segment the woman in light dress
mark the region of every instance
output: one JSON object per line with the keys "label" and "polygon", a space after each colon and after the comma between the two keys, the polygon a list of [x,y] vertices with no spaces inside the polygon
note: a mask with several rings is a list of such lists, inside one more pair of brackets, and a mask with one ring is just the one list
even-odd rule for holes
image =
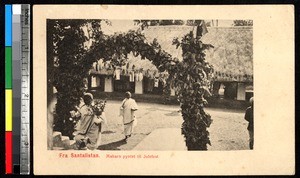
{"label": "woman in light dress", "polygon": [[123,116],[124,131],[125,139],[126,140],[131,136],[133,129],[137,122],[135,115],[135,111],[139,110],[135,100],[131,98],[131,94],[129,91],[125,93],[125,98],[122,102],[122,104],[120,110],[120,115]]}

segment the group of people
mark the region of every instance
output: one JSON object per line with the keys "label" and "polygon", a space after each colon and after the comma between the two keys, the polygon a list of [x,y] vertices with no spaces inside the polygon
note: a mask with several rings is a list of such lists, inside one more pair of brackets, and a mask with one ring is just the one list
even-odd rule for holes
{"label": "group of people", "polygon": [[[98,148],[101,144],[101,133],[103,130],[103,126],[107,124],[107,121],[104,110],[99,114],[95,114],[95,107],[92,93],[86,93],[83,97],[83,104],[77,108],[77,111],[74,110],[70,112],[71,117],[78,117],[80,118],[75,127],[74,137],[76,142],[76,148],[80,150],[85,149],[93,150]],[[139,109],[134,99],[131,98],[131,93],[126,91],[125,98],[122,103],[120,109],[120,114],[123,118],[125,142],[131,136],[133,129],[136,124],[135,110]]]}
{"label": "group of people", "polygon": [[[85,93],[82,99],[82,103],[77,109],[70,112],[71,117],[78,117],[80,118],[76,125],[74,134],[76,143],[76,149],[88,149],[92,150],[96,149],[100,146],[101,142],[101,133],[103,130],[103,126],[108,123],[105,114],[103,106],[101,114],[95,113],[95,109],[93,95],[90,93]],[[131,92],[125,92],[125,98],[122,102],[119,115],[123,117],[124,131],[124,141],[127,141],[128,138],[131,137],[132,132],[137,123],[135,112],[139,109],[135,100],[131,98]],[[253,96],[250,100],[250,106],[247,108],[244,119],[248,121],[249,145],[250,149],[253,149],[254,142],[253,113],[254,101]],[[52,149],[53,145],[51,136],[52,136],[53,129],[51,126],[53,122],[53,117],[55,110],[56,96],[48,105],[48,148]]]}

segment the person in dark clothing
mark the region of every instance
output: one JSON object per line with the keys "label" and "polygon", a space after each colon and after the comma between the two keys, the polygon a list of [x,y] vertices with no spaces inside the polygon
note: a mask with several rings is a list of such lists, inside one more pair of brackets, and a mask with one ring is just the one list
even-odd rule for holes
{"label": "person in dark clothing", "polygon": [[251,105],[246,109],[245,116],[245,120],[249,121],[248,122],[248,127],[247,127],[249,134],[249,146],[251,150],[253,149],[254,139],[254,132],[253,117],[253,111],[254,101],[253,96],[251,99],[250,97],[250,101],[249,99]]}

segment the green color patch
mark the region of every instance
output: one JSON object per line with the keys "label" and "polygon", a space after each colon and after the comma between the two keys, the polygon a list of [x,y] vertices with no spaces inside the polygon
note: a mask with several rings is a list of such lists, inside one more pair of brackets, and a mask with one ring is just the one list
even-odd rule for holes
{"label": "green color patch", "polygon": [[5,88],[7,89],[11,89],[12,87],[12,47],[5,47]]}

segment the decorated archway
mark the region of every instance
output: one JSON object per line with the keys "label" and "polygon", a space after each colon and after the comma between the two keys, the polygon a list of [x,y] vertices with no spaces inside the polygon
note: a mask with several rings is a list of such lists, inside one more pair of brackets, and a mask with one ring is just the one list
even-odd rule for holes
{"label": "decorated archway", "polygon": [[[181,39],[173,39],[173,45],[182,49],[182,60],[173,57],[162,49],[155,39],[150,44],[140,30],[132,31],[111,35],[105,35],[101,30],[101,20],[48,20],[49,29],[48,34],[48,69],[49,81],[48,85],[53,85],[57,90],[57,95],[56,114],[54,122],[54,130],[60,131],[64,135],[71,137],[76,123],[70,119],[70,112],[78,105],[85,90],[85,80],[88,76],[93,63],[100,59],[111,62],[114,67],[125,65],[128,54],[132,53],[136,56],[140,56],[141,60],[146,59],[150,60],[157,68],[161,72],[165,71],[169,73],[169,77],[167,81],[167,89],[171,85],[176,88],[176,94],[180,103],[182,115],[184,121],[182,125],[182,133],[185,137],[188,150],[207,150],[207,144],[210,144],[208,128],[212,121],[210,115],[204,111],[204,107],[207,103],[205,96],[209,95],[210,83],[212,76],[213,68],[205,59],[205,50],[212,47],[211,45],[202,43],[201,38],[205,31],[205,25],[204,21],[195,21],[197,35],[195,35],[192,30]],[[142,29],[146,23],[140,20]]]}

